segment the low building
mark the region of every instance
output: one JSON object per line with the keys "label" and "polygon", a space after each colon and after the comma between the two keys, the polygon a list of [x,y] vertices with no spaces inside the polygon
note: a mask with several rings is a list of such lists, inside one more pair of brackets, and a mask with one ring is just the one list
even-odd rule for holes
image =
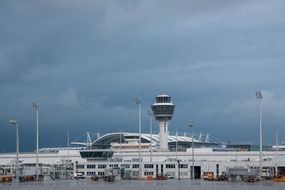
{"label": "low building", "polygon": [[[252,149],[232,147],[226,147],[224,143],[220,143],[216,141],[194,138],[194,162],[192,159],[192,138],[185,135],[180,136],[172,135],[168,136],[168,144],[174,147],[169,149],[169,151],[160,151],[156,148],[159,143],[157,135],[146,134],[142,134],[141,153],[141,159],[139,156],[139,147],[138,138],[139,134],[118,132],[119,133],[110,133],[102,136],[93,142],[92,147],[84,148],[46,148],[40,149],[39,158],[40,166],[47,168],[50,167],[63,166],[64,161],[68,160],[69,166],[73,167],[73,174],[80,173],[85,177],[90,177],[95,175],[104,176],[106,169],[115,168],[121,168],[123,177],[143,177],[163,175],[172,176],[176,178],[191,178],[192,168],[193,162],[194,164],[195,178],[201,178],[203,174],[211,172],[216,176],[227,172],[227,168],[241,167],[246,168],[259,168],[259,151],[253,151]],[[272,149],[263,151],[262,157],[263,175],[268,176],[273,175],[277,169],[280,173],[285,172],[285,151]],[[9,154],[0,154],[0,167],[8,170],[12,173],[15,168],[15,163],[16,157],[14,153]],[[34,167],[36,156],[34,152],[32,153],[20,153],[19,157],[20,163],[20,167],[30,165]]]}

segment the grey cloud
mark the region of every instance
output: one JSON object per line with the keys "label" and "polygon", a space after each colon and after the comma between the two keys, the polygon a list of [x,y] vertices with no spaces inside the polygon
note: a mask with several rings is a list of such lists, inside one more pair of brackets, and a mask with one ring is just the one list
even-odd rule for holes
{"label": "grey cloud", "polygon": [[[137,108],[133,100],[134,96],[141,96],[143,101],[143,130],[148,131],[148,118],[146,114],[156,95],[163,90],[173,96],[173,100],[176,105],[176,112],[169,130],[185,131],[185,124],[190,122],[196,123],[197,131],[208,132],[225,139],[229,138],[240,142],[252,140],[253,143],[258,141],[254,127],[256,123],[254,91],[259,88],[275,95],[265,95],[269,102],[264,101],[268,116],[265,121],[268,125],[277,125],[282,126],[285,121],[282,117],[284,93],[284,33],[284,1],[230,1],[226,0],[212,1],[127,1],[29,1],[1,1],[0,12],[0,125],[7,137],[0,140],[0,145],[9,138],[13,130],[7,126],[7,121],[12,117],[17,117],[27,129],[24,134],[24,149],[31,150],[33,127],[34,117],[30,102],[39,101],[41,109],[42,132],[48,135],[44,136],[42,144],[46,146],[54,146],[66,143],[60,136],[68,130],[77,134],[87,131],[105,132],[122,129],[136,131],[137,119]],[[250,129],[247,135],[236,129]],[[57,140],[50,142],[48,136],[53,134]],[[270,143],[271,135],[264,138]],[[0,147],[10,150],[14,147]]]}

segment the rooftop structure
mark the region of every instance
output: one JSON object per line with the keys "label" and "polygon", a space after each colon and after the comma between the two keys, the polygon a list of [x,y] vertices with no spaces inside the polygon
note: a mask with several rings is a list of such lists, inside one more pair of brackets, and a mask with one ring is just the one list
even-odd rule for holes
{"label": "rooftop structure", "polygon": [[[167,135],[167,140],[168,146],[170,150],[175,150],[177,145],[180,150],[187,150],[185,149],[191,147],[192,143],[193,139],[195,143],[195,147],[220,147],[224,145],[225,144],[221,141],[213,137],[212,136],[199,134],[196,138],[192,139],[192,136],[188,136],[184,133],[183,135]],[[114,143],[119,143],[123,144],[130,143],[135,144],[133,143],[138,143],[139,135],[138,133],[122,132],[116,132],[112,133],[109,133],[102,136],[96,139],[92,144],[92,148],[95,149],[110,149]],[[157,148],[160,144],[160,136],[155,134],[153,135],[145,133],[141,133],[141,138],[142,144],[149,143],[152,147]]]}

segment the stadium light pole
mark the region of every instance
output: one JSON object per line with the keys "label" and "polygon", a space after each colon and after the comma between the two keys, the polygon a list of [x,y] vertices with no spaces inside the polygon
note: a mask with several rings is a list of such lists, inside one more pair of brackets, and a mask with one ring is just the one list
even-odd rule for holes
{"label": "stadium light pole", "polygon": [[15,125],[16,129],[16,166],[15,175],[17,179],[18,177],[19,161],[19,136],[18,121],[16,120],[9,120],[9,123],[13,125]]}
{"label": "stadium light pole", "polygon": [[260,143],[259,159],[259,174],[261,178],[262,174],[262,152],[263,146],[262,148],[263,141],[262,136],[263,138],[262,127],[262,114],[261,105],[263,97],[261,91],[257,91],[256,93],[256,97],[259,101],[259,127]]}
{"label": "stadium light pole", "polygon": [[136,97],[135,99],[136,103],[138,106],[139,122],[139,177],[142,178],[142,173],[141,169],[142,171],[141,160],[141,99],[140,97]]}
{"label": "stadium light pole", "polygon": [[176,130],[175,135],[175,142],[176,140],[175,145],[175,150],[176,158],[176,162],[178,159],[177,155],[178,141],[178,136],[177,138],[178,135]]}
{"label": "stadium light pole", "polygon": [[32,102],[33,107],[36,112],[36,180],[38,180],[38,177],[39,173],[38,175],[39,159],[39,124],[38,113],[39,107],[38,103],[34,102],[33,104]]}
{"label": "stadium light pole", "polygon": [[275,175],[278,176],[278,160],[279,162],[278,154],[278,150],[279,152],[278,148],[279,144],[278,146],[278,131],[276,127],[275,129],[275,140],[276,148],[275,153],[276,151],[275,165]]}
{"label": "stadium light pole", "polygon": [[150,144],[150,162],[152,162],[152,131],[153,117],[153,112],[150,108],[149,112],[150,120],[150,137],[151,139]]}
{"label": "stadium light pole", "polygon": [[69,175],[67,170],[69,167],[69,143],[70,145],[69,138],[69,132],[68,130],[66,134],[67,136],[67,159],[65,163],[66,167],[65,165],[66,179],[67,179]]}
{"label": "stadium light pole", "polygon": [[122,148],[121,143],[122,145],[122,131],[120,129],[120,144],[119,151],[120,159],[122,159],[122,153],[121,155]]}
{"label": "stadium light pole", "polygon": [[194,164],[195,166],[194,161],[194,125],[190,123],[190,124],[187,125],[188,127],[192,129],[192,183],[194,180],[195,170],[194,167],[195,167]]}

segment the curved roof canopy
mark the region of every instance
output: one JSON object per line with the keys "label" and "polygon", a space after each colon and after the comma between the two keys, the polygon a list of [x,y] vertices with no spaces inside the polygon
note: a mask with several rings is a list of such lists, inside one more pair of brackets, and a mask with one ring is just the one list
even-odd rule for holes
{"label": "curved roof canopy", "polygon": [[[139,137],[139,133],[119,132],[115,132],[113,133],[109,133],[102,136],[98,138],[93,142],[93,147],[95,144],[95,146],[100,144],[100,145],[104,144],[105,145],[110,145],[113,143],[118,142],[116,143],[123,142],[121,143],[125,142],[125,139],[129,138],[138,139]],[[210,144],[224,144],[221,142],[216,142],[204,141],[200,139],[202,138],[197,139],[184,135],[183,136],[179,135],[169,135],[168,138],[168,143],[184,142],[185,143],[192,143],[192,141],[193,139],[195,143]],[[155,134],[150,134],[142,133],[141,136],[142,142],[145,143],[150,143],[154,145],[158,145],[159,143],[159,135]]]}

